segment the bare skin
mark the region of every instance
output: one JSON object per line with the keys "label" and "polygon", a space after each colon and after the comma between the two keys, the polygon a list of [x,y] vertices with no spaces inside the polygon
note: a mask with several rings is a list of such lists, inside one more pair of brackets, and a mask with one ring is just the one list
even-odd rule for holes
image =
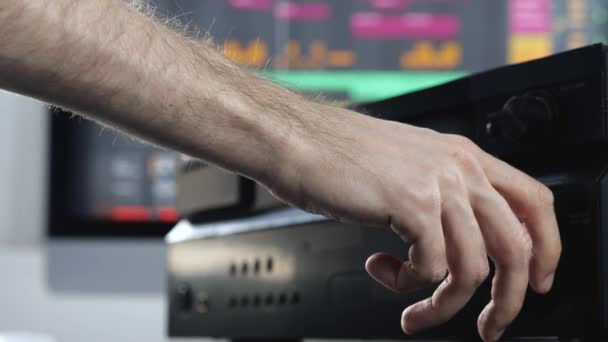
{"label": "bare skin", "polygon": [[412,243],[409,262],[381,253],[370,256],[365,267],[372,277],[393,291],[407,291],[436,282],[442,282],[432,297],[404,309],[402,320],[403,331],[411,335],[444,322],[458,312],[488,275],[489,258],[498,269],[493,280],[492,300],[478,317],[479,335],[486,341],[496,341],[521,310],[528,285],[541,294],[550,290],[562,249],[550,190],[529,176],[496,159],[462,137],[383,120],[312,102],[286,89],[248,73],[224,58],[209,41],[189,38],[117,0],[22,0],[0,2],[0,87],[58,105],[152,143],[165,146],[212,163],[255,180],[269,188],[279,198],[292,205],[340,220],[387,226]]}

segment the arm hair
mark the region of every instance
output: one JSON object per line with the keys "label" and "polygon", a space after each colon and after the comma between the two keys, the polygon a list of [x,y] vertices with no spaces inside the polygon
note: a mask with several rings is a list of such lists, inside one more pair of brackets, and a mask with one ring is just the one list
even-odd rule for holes
{"label": "arm hair", "polygon": [[289,141],[294,129],[303,130],[311,125],[322,126],[309,118],[313,116],[322,117],[322,111],[319,105],[269,81],[247,72],[224,57],[210,36],[178,26],[174,21],[155,15],[153,7],[142,1],[132,1],[128,6],[120,0],[21,0],[1,2],[0,7],[0,88],[27,95],[64,108],[152,143],[168,147],[256,179],[264,178],[289,150]]}

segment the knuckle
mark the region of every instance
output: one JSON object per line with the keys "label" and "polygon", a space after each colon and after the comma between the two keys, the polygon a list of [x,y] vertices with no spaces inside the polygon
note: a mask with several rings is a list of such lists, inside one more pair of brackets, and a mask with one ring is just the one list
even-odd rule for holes
{"label": "knuckle", "polygon": [[420,281],[427,283],[435,283],[439,282],[445,278],[447,273],[447,268],[442,257],[437,255],[434,259],[432,263],[428,264],[424,267],[415,268],[415,272]]}
{"label": "knuckle", "polygon": [[439,179],[442,189],[443,190],[454,191],[458,191],[464,188],[464,182],[463,177],[459,169],[452,166],[443,168],[441,172]]}
{"label": "knuckle", "polygon": [[488,276],[490,271],[489,266],[487,262],[483,257],[484,262],[476,264],[467,265],[460,274],[454,274],[454,279],[458,284],[459,286],[469,288],[477,288],[486,280]]}
{"label": "knuckle", "polygon": [[527,261],[531,258],[533,249],[533,245],[532,240],[527,231],[522,227],[519,239],[518,240],[520,246],[520,250],[523,258]]}
{"label": "knuckle", "polygon": [[515,240],[520,249],[520,252],[524,254],[524,256],[530,257],[528,256],[532,255],[532,239],[528,233],[528,231],[522,226],[520,226],[519,234],[518,234],[516,239]]}
{"label": "knuckle", "polygon": [[473,151],[477,146],[473,141],[466,137],[461,135],[455,134],[451,134],[449,135],[452,144],[460,148],[469,151]]}
{"label": "knuckle", "polygon": [[537,203],[541,204],[544,206],[554,206],[554,195],[552,191],[546,186],[540,182],[536,182],[534,186],[533,186],[532,200]]}
{"label": "knuckle", "polygon": [[521,267],[527,265],[532,255],[532,244],[531,239],[523,227],[522,226],[521,232],[517,237],[506,243],[502,244],[500,256],[499,257],[504,265],[512,267]]}
{"label": "knuckle", "polygon": [[450,154],[453,160],[455,160],[459,165],[467,167],[474,166],[475,164],[475,159],[473,154],[467,150],[462,148],[458,146],[456,146],[451,149]]}
{"label": "knuckle", "polygon": [[562,251],[562,247],[561,243],[559,243],[555,246],[547,249],[545,253],[546,257],[546,261],[547,260],[556,264],[558,263],[558,262],[561,257]]}
{"label": "knuckle", "polygon": [[475,154],[465,149],[455,146],[450,151],[451,162],[456,165],[459,169],[463,170],[470,174],[473,174],[477,176],[481,175],[484,172],[475,155]]}
{"label": "knuckle", "polygon": [[435,213],[439,211],[441,206],[440,190],[436,184],[432,184],[423,189],[412,190],[411,188],[405,189],[404,188],[402,192],[407,194],[407,196],[401,196],[400,199],[407,198],[411,199],[418,209],[420,213],[425,213],[425,217],[429,213]]}
{"label": "knuckle", "polygon": [[489,271],[489,267],[486,262],[483,266],[478,266],[470,275],[471,282],[474,287],[479,287],[487,278],[489,274],[490,270]]}
{"label": "knuckle", "polygon": [[441,209],[441,200],[439,191],[439,187],[436,183],[425,181],[418,185],[415,184],[411,186],[401,185],[390,187],[386,189],[384,204],[386,211],[390,213],[388,223],[394,228],[399,228],[404,231],[409,231],[410,233],[421,232],[421,228],[434,225],[434,221]]}
{"label": "knuckle", "polygon": [[479,186],[471,189],[471,198],[474,206],[479,206],[483,208],[493,206],[502,205],[502,204],[497,197],[494,190],[487,186]]}
{"label": "knuckle", "polygon": [[442,266],[436,266],[434,267],[430,267],[426,269],[419,269],[417,273],[420,279],[421,280],[428,283],[436,283],[444,279],[446,275],[446,268]]}

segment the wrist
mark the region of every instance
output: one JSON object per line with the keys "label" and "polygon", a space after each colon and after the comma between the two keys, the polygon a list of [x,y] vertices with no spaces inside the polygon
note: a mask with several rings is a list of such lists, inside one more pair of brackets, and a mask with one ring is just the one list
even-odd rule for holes
{"label": "wrist", "polygon": [[257,181],[269,187],[285,174],[292,174],[297,170],[298,166],[309,148],[310,143],[308,138],[312,133],[312,127],[316,125],[320,111],[320,105],[281,88],[277,89],[280,93],[275,99],[271,99],[272,103],[264,103],[258,104],[258,111],[255,120],[258,127],[256,135],[260,138],[267,147],[267,158],[262,158],[263,162],[259,164]]}
{"label": "wrist", "polygon": [[[208,154],[221,153],[212,157],[212,161],[234,172],[239,173],[265,185],[271,184],[282,169],[294,162],[295,157],[303,147],[313,120],[317,121],[320,105],[305,99],[296,93],[266,80],[247,74],[242,74],[240,78],[241,82],[227,91],[217,93],[213,99],[201,103],[208,110],[209,102],[219,102],[218,107],[222,111],[223,122],[216,134],[224,138],[216,140],[220,145],[205,152]],[[224,83],[232,82],[225,79]]]}
{"label": "wrist", "polygon": [[329,157],[322,153],[330,145],[341,144],[345,149],[352,142],[338,135],[343,132],[347,134],[347,126],[360,115],[339,107],[327,105],[301,99],[302,100],[294,102],[293,111],[282,118],[281,129],[276,131],[282,133],[274,137],[273,144],[273,160],[268,166],[263,183],[273,189],[292,186],[286,183],[300,183],[302,176],[314,172],[319,165],[329,161],[321,159]]}

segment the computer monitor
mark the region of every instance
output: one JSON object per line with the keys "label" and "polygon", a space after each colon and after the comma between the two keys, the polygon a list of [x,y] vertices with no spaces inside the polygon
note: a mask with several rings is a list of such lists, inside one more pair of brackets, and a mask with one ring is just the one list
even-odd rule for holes
{"label": "computer monitor", "polygon": [[175,205],[175,168],[177,156],[175,152],[144,144],[110,128],[105,128],[90,120],[55,109],[49,109],[52,113],[51,130],[51,170],[49,218],[51,236],[160,236],[179,220]]}

